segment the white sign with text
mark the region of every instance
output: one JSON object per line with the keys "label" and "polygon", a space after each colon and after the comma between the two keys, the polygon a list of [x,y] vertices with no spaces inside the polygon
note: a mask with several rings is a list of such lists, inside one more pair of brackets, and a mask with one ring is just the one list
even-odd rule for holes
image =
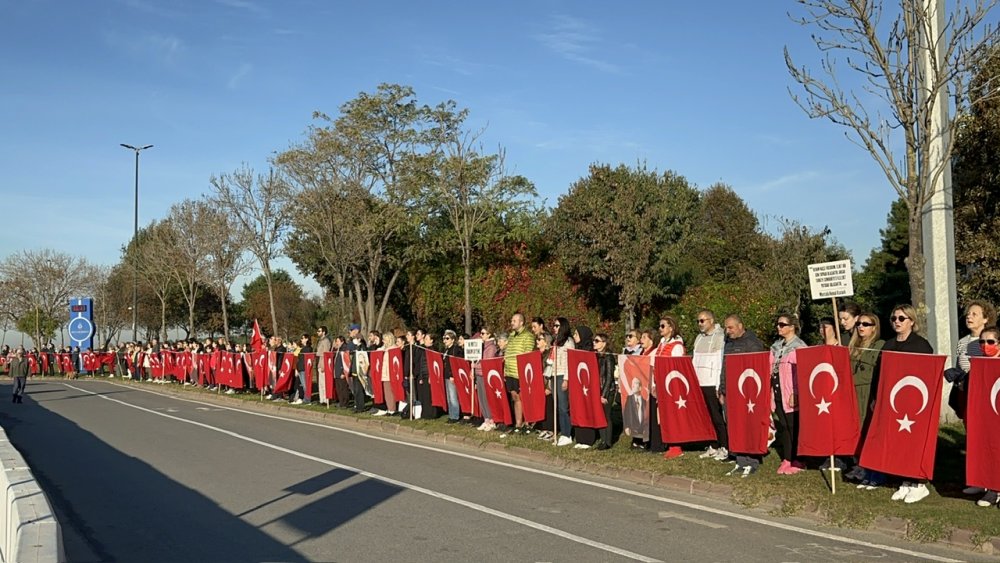
{"label": "white sign with text", "polygon": [[812,299],[825,299],[850,296],[854,295],[852,266],[850,260],[820,263],[808,265],[809,277]]}

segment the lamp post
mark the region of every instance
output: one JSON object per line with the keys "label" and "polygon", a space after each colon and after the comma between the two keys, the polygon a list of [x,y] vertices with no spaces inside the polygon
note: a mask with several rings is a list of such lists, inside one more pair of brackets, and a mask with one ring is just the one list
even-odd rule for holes
{"label": "lamp post", "polygon": [[[136,244],[138,228],[138,208],[139,186],[139,158],[140,152],[153,147],[151,144],[139,147],[126,144],[119,145],[135,152],[135,179],[134,218],[133,245]],[[132,326],[133,340],[137,342],[137,274],[135,265],[133,261],[133,284],[132,307]],[[133,253],[137,250],[133,246]]]}

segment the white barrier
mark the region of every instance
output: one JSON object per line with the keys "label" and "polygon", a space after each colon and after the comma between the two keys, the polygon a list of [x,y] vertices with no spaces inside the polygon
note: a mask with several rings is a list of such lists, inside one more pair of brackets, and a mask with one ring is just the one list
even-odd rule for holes
{"label": "white barrier", "polygon": [[61,529],[50,504],[22,456],[10,442],[5,432],[0,428],[0,488],[2,492],[2,505],[0,511],[0,561],[20,563],[33,562],[47,562],[58,563],[65,560]]}

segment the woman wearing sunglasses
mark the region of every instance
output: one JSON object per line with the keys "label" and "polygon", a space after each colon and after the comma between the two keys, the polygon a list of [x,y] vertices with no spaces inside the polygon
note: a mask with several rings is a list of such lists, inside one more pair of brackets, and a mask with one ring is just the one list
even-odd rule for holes
{"label": "woman wearing sunglasses", "polygon": [[792,475],[803,470],[805,466],[796,460],[797,429],[798,407],[796,381],[797,364],[795,350],[806,345],[798,335],[799,323],[797,318],[791,315],[779,315],[776,322],[779,337],[770,348],[772,398],[777,425],[776,437],[780,450],[781,463],[777,471],[778,475]]}
{"label": "woman wearing sunglasses", "polygon": [[[879,360],[881,351],[885,343],[880,337],[881,331],[878,316],[869,312],[862,312],[857,318],[849,345],[853,379],[862,429],[861,434],[861,443],[863,443],[874,404],[870,390],[877,388]],[[884,482],[884,476],[868,472],[856,464],[858,459],[855,457],[855,468],[845,475],[845,479],[862,481],[860,488],[873,489]]]}
{"label": "woman wearing sunglasses", "polygon": [[[916,312],[913,305],[899,305],[893,309],[889,319],[896,334],[895,338],[888,341],[883,347],[883,351],[891,351],[913,353],[933,354],[933,349],[929,342],[917,332],[920,328],[916,320]],[[902,500],[908,504],[918,502],[930,494],[925,482],[920,482],[904,480],[898,490],[890,498],[895,501]]]}

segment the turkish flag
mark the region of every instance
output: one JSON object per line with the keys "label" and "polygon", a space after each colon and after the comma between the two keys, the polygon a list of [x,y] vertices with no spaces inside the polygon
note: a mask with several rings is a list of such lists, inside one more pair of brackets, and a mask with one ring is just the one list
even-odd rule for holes
{"label": "turkish flag", "polygon": [[43,373],[48,373],[49,369],[49,358],[47,353],[41,353],[41,368]]}
{"label": "turkish flag", "polygon": [[823,346],[801,347],[791,352],[796,358],[797,395],[799,418],[798,454],[809,456],[852,455],[856,454],[860,433],[857,397],[855,391],[848,347],[825,345]]}
{"label": "turkish flag", "polygon": [[290,391],[292,384],[292,378],[294,374],[295,355],[287,351],[283,356],[281,364],[278,373],[277,380],[274,386],[273,394],[281,394]]}
{"label": "turkish flag", "polygon": [[893,475],[919,479],[932,479],[935,459],[945,356],[884,351],[882,355],[877,398],[870,426],[862,449],[860,465],[865,468]]}
{"label": "turkish flag", "polygon": [[324,370],[323,376],[325,381],[326,397],[327,402],[337,398],[334,381],[334,375],[335,357],[334,352],[328,351],[323,354]]}
{"label": "turkish flag", "polygon": [[966,476],[966,485],[977,486],[995,491],[1000,490],[1000,473],[996,469],[1000,464],[1000,435],[997,431],[1000,426],[1000,414],[998,414],[997,397],[1000,392],[1000,359],[972,357],[968,382],[968,396],[966,416],[967,437]]}
{"label": "turkish flag", "polygon": [[[163,372],[162,353],[150,353],[148,358],[150,366],[150,377],[162,378]],[[89,370],[94,368],[88,368]]]}
{"label": "turkish flag", "polygon": [[[623,355],[619,358],[619,391],[621,398],[623,424],[626,435],[632,438],[639,438],[645,441],[649,439],[649,396],[650,384],[651,356],[643,355]],[[638,384],[637,394],[641,399],[632,399],[632,388]]]}
{"label": "turkish flag", "polygon": [[316,360],[316,353],[303,353],[304,363],[304,399],[311,402],[312,392],[312,384],[314,367]]}
{"label": "turkish flag", "polygon": [[221,362],[223,374],[223,378],[224,384],[230,387],[236,387],[238,386],[236,374],[236,362],[237,358],[236,353],[224,352],[222,356]]}
{"label": "turkish flag", "polygon": [[197,364],[198,378],[198,385],[202,385],[206,384],[209,367],[209,355],[204,353],[197,353],[195,360]]}
{"label": "turkish flag", "polygon": [[76,371],[73,365],[72,360],[72,356],[69,354],[59,354],[59,359],[61,368],[64,373],[73,373]]}
{"label": "turkish flag", "polygon": [[572,425],[585,428],[602,428],[608,426],[601,400],[601,394],[600,377],[596,353],[591,351],[567,349],[567,361],[569,370],[568,383],[569,407]]}
{"label": "turkish flag", "polygon": [[268,351],[252,352],[253,364],[253,378],[256,389],[263,389],[266,385],[268,374]]}
{"label": "turkish flag", "polygon": [[384,351],[377,350],[369,352],[370,370],[370,384],[373,394],[373,399],[375,404],[379,404],[384,403],[384,392],[381,380],[382,368],[384,357]]}
{"label": "turkish flag", "polygon": [[39,367],[37,359],[32,353],[27,356],[29,367],[29,374],[33,375],[37,375]]}
{"label": "turkish flag", "polygon": [[767,442],[771,419],[770,352],[732,354],[725,357],[725,372],[727,391],[725,401],[728,424],[729,451],[741,454],[764,454],[767,450]]}
{"label": "turkish flag", "polygon": [[476,405],[473,393],[472,369],[471,362],[462,358],[454,356],[449,356],[449,362],[452,374],[452,379],[457,391],[460,409],[461,413],[472,413],[473,409]]}
{"label": "turkish flag", "polygon": [[263,351],[265,347],[261,330],[257,319],[254,319],[254,321],[250,339],[251,350],[255,353]]}
{"label": "turkish flag", "polygon": [[486,387],[486,395],[491,414],[494,421],[508,425],[512,424],[513,420],[507,395],[504,374],[504,361],[502,357],[497,357],[483,360],[480,365],[484,375],[484,383]]}
{"label": "turkish flag", "polygon": [[665,444],[674,444],[715,440],[717,436],[707,408],[691,358],[687,356],[658,356],[655,365],[655,383],[658,390],[658,409],[661,437]]}
{"label": "turkish flag", "polygon": [[540,351],[535,351],[517,355],[516,359],[520,391],[520,395],[523,411],[523,417],[525,421],[531,423],[543,420],[545,416],[545,407],[546,399],[543,378],[543,371]]}
{"label": "turkish flag", "polygon": [[[397,401],[404,401],[406,394],[403,383],[402,349],[397,347],[389,348],[387,357],[389,362],[389,377],[394,396]],[[389,405],[394,408],[396,405]]]}
{"label": "turkish flag", "polygon": [[428,349],[425,354],[429,376],[429,381],[432,399],[432,406],[447,408],[447,399],[445,385],[443,375],[443,361],[441,353]]}

